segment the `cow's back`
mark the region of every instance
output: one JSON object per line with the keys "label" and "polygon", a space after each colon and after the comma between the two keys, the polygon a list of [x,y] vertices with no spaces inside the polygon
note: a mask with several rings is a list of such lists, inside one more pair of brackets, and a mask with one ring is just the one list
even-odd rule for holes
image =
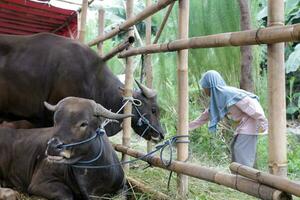
{"label": "cow's back", "polygon": [[93,92],[91,88],[95,78],[99,59],[91,49],[73,40],[47,33],[43,33],[30,36],[18,36],[0,35],[0,117],[5,118],[13,118],[17,115],[21,119],[27,119],[33,122],[43,119],[45,115],[45,110],[43,106],[43,101],[47,101],[51,103],[56,103],[61,99],[67,96],[79,96],[87,98],[92,98]]}

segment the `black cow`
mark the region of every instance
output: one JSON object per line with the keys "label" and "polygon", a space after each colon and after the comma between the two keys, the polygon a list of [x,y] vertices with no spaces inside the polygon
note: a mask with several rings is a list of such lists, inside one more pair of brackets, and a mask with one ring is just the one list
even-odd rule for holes
{"label": "black cow", "polygon": [[[26,120],[32,123],[36,127],[52,126],[52,116],[44,107],[42,102],[46,101],[53,104],[68,96],[73,96],[92,99],[99,103],[108,109],[116,113],[123,104],[123,85],[115,75],[110,70],[98,55],[88,47],[74,40],[47,33],[35,34],[37,35],[25,36],[0,35],[0,119],[4,122],[9,121]],[[135,132],[148,140],[152,139],[158,141],[164,138],[164,132],[159,121],[159,110],[156,101],[156,93],[143,85],[139,84],[140,91],[134,91],[133,96],[141,101],[142,105],[133,110],[132,126]],[[107,132],[109,136],[116,135],[121,129],[120,124],[115,123],[107,126]]]}
{"label": "black cow", "polygon": [[[54,117],[54,127],[33,129],[20,129],[0,128],[0,187],[6,187],[15,188],[20,191],[50,199],[59,199],[63,200],[72,199],[91,199],[90,196],[101,196],[105,194],[113,194],[123,189],[126,183],[123,170],[119,163],[117,156],[110,143],[106,135],[96,131],[99,124],[103,121],[102,117],[114,119],[121,119],[129,115],[117,114],[113,113],[91,100],[72,97],[67,97],[54,106],[46,103],[46,107],[55,112]],[[78,168],[71,165],[74,164],[82,166],[81,162],[89,160],[93,162],[83,165],[102,166],[109,166],[104,168],[94,169]],[[82,144],[75,144],[83,141],[87,141]]]}

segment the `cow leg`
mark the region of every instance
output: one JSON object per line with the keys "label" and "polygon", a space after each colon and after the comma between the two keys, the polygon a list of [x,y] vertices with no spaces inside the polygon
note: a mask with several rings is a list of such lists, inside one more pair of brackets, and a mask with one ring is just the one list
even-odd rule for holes
{"label": "cow leg", "polygon": [[56,182],[48,181],[43,183],[32,185],[34,184],[30,184],[28,191],[30,194],[43,197],[47,199],[62,200],[73,200],[74,198],[72,192],[68,186],[60,182]]}
{"label": "cow leg", "polygon": [[19,193],[9,188],[0,188],[0,199],[3,200],[18,200],[19,198]]}

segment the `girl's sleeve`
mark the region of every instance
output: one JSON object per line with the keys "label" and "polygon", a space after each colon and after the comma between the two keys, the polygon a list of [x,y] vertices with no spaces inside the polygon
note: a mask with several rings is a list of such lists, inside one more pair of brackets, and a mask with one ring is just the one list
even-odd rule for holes
{"label": "girl's sleeve", "polygon": [[191,122],[189,124],[189,131],[193,130],[201,126],[209,121],[209,112],[207,108],[200,116]]}
{"label": "girl's sleeve", "polygon": [[245,98],[241,100],[235,104],[241,111],[257,121],[258,125],[257,123],[258,132],[263,132],[267,131],[268,127],[268,122],[263,110],[261,106],[258,101],[258,100],[250,98],[251,97],[245,97]]}

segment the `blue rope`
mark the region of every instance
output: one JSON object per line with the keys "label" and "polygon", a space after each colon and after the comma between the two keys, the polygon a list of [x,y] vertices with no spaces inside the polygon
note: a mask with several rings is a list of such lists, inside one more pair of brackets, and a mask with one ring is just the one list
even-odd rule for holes
{"label": "blue rope", "polygon": [[81,145],[89,142],[97,138],[98,135],[99,137],[106,133],[104,129],[98,127],[95,132],[95,134],[91,137],[85,140],[78,142],[67,144],[62,144],[61,147],[66,147],[64,148],[71,147]]}
{"label": "blue rope", "polygon": [[101,135],[99,135],[100,149],[98,155],[94,158],[90,160],[84,161],[79,161],[76,163],[81,164],[87,164],[92,163],[98,160],[101,156],[103,152],[103,140],[101,139]]}
{"label": "blue rope", "polygon": [[[73,164],[72,166],[77,168],[96,169],[112,167],[121,165],[133,163],[135,162],[151,156],[155,153],[159,151],[160,151],[160,158],[165,167],[169,167],[171,165],[172,161],[172,155],[173,157],[172,150],[172,146],[176,141],[177,143],[178,138],[187,137],[189,136],[187,135],[178,135],[180,136],[175,136],[170,139],[166,141],[162,144],[156,146],[155,149],[148,153],[142,156],[132,160],[128,161],[121,162],[113,164],[107,165],[103,165],[99,166],[95,165],[83,165]],[[167,146],[169,146],[170,152],[169,159],[167,163],[164,162],[163,156],[163,152]],[[185,142],[190,142],[188,141],[182,141]],[[77,163],[79,163],[78,161]]]}

